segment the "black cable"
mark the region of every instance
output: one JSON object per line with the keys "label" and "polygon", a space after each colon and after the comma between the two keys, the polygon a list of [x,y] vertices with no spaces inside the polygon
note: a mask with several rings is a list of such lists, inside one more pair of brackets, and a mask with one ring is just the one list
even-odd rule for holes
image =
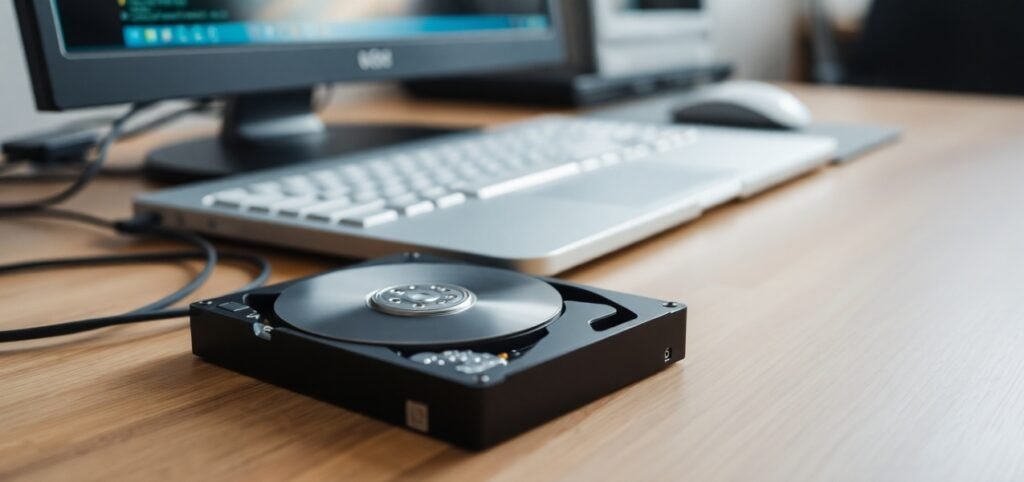
{"label": "black cable", "polygon": [[[194,113],[210,112],[215,104],[213,99],[203,99],[194,102],[190,105],[150,120],[140,125],[123,130],[115,141],[126,141],[165,126]],[[73,164],[69,166],[61,166],[36,172],[29,172],[0,176],[0,184],[30,183],[73,182],[82,176],[83,168],[88,168],[88,164],[81,165]],[[121,167],[104,165],[98,174],[103,176],[118,177],[137,177],[142,175],[144,171],[140,166]],[[29,163],[25,160],[14,160],[4,163],[0,161],[0,175]],[[86,123],[79,121],[78,125],[93,127],[95,120]],[[76,123],[72,123],[64,128],[68,129]]]}
{"label": "black cable", "polygon": [[150,107],[153,103],[133,104],[130,109],[113,123],[110,129],[98,146],[95,159],[86,165],[78,178],[68,187],[62,191],[50,196],[32,201],[5,205],[0,205],[0,215],[28,211],[34,211],[63,202],[75,196],[89,184],[100,172],[107,158],[110,147],[121,135],[127,122],[140,112]]}
{"label": "black cable", "polygon": [[[41,171],[10,174],[0,176],[0,184],[40,184],[64,182],[73,182],[82,176],[82,169],[66,168],[57,169],[46,169]],[[144,172],[143,168],[134,166],[120,167],[103,166],[98,175],[104,177],[125,178],[140,177]],[[5,171],[0,167],[0,174]]]}
{"label": "black cable", "polygon": [[106,230],[112,230],[116,229],[116,222],[99,217],[84,213],[56,208],[45,208],[37,211],[29,212],[28,211],[4,214],[0,218],[46,218],[79,223]]}
{"label": "black cable", "polygon": [[[205,259],[206,254],[201,252],[183,251],[162,253],[146,253],[127,255],[92,256],[76,258],[62,258],[28,261],[0,266],[0,276],[18,272],[35,271],[54,269],[68,269],[90,267],[153,263],[163,263]],[[241,262],[256,268],[257,276],[243,287],[230,294],[248,291],[262,286],[268,281],[271,274],[271,267],[269,261],[259,256],[231,252],[218,255],[220,259]]]}
{"label": "black cable", "polygon": [[[150,263],[164,263],[188,260],[199,260],[205,258],[205,253],[189,251],[179,251],[175,252],[160,252],[125,255],[109,255],[91,256],[76,258],[60,258],[28,261],[0,266],[0,275],[4,275],[19,272],[36,271],[60,268],[75,268]],[[245,291],[260,287],[269,277],[269,263],[266,259],[259,256],[231,252],[219,254],[220,259],[242,262],[258,268],[259,276],[237,292]]]}
{"label": "black cable", "polygon": [[156,312],[122,315],[82,320],[30,328],[0,331],[0,343],[34,340],[85,332],[120,325],[185,317],[189,314],[188,308]]}
{"label": "black cable", "polygon": [[[0,331],[0,343],[33,340],[85,332],[113,326],[186,317],[190,314],[187,308],[143,312],[135,311],[120,315],[80,320],[50,325],[10,330]],[[205,258],[205,253],[183,253],[156,253],[136,255],[35,261],[0,267],[0,273],[8,273],[17,271],[53,268],[82,267],[87,266],[198,259]],[[261,286],[267,282],[271,274],[271,268],[268,261],[262,257],[231,253],[222,255],[224,259],[231,259],[248,263],[259,269],[259,273],[250,283],[234,293],[247,291]]]}
{"label": "black cable", "polygon": [[[44,217],[87,224],[96,227],[112,229],[121,234],[175,241],[194,246],[205,256],[205,266],[188,284],[177,291],[153,303],[144,306],[128,314],[134,314],[159,310],[180,301],[200,288],[212,275],[217,263],[217,252],[213,245],[199,236],[189,232],[168,229],[157,225],[156,220],[143,216],[124,222],[113,222],[84,213],[50,208],[46,208],[35,211],[26,211],[9,214],[8,217]],[[4,272],[4,266],[0,266],[0,273]]]}
{"label": "black cable", "polygon": [[119,233],[147,236],[168,240],[174,240],[197,247],[204,254],[205,264],[202,270],[188,284],[177,291],[159,300],[132,311],[127,314],[137,314],[151,312],[163,309],[179,301],[192,294],[208,281],[216,267],[218,258],[216,248],[209,242],[195,234],[185,231],[177,231],[157,226],[139,223],[134,220],[126,223],[117,223],[116,227]]}
{"label": "black cable", "polygon": [[[165,308],[185,298],[200,288],[212,275],[217,263],[218,256],[215,247],[203,238],[190,232],[173,230],[158,226],[156,220],[144,216],[125,222],[112,222],[85,213],[50,208],[37,211],[29,211],[10,215],[10,217],[44,217],[87,224],[95,227],[112,229],[121,234],[154,238],[175,241],[194,246],[205,256],[205,267],[183,288],[159,300],[131,312],[136,313],[149,312]],[[4,273],[4,266],[0,266],[0,273]],[[72,258],[72,263],[82,258]]]}
{"label": "black cable", "polygon": [[[0,275],[21,271],[61,268],[178,261],[188,259],[200,259],[205,261],[204,268],[186,285],[173,293],[154,302],[125,314],[0,332],[0,343],[45,338],[83,332],[118,325],[183,317],[188,315],[188,309],[165,309],[190,295],[200,288],[211,276],[218,260],[216,249],[206,240],[190,232],[172,230],[157,225],[155,219],[143,216],[124,222],[115,223],[98,217],[78,212],[48,208],[35,211],[12,213],[8,217],[34,218],[41,217],[84,224],[94,227],[112,229],[121,234],[177,241],[197,247],[200,252],[149,253],[130,255],[99,256],[29,261],[0,266]],[[240,291],[246,291],[261,286],[269,280],[271,269],[269,262],[262,257],[232,253],[223,255],[225,259],[230,259],[250,264],[259,270],[258,275]]]}
{"label": "black cable", "polygon": [[[212,275],[218,261],[217,251],[211,243],[194,233],[170,229],[159,225],[159,219],[143,215],[124,222],[113,222],[88,214],[58,209],[51,207],[75,196],[102,172],[111,145],[126,134],[125,125],[130,119],[153,104],[134,104],[126,113],[115,120],[98,146],[94,160],[87,164],[69,187],[59,193],[36,200],[0,206],[0,217],[14,218],[39,217],[75,222],[105,229],[111,229],[120,234],[167,240],[192,245],[200,251],[195,253],[151,253],[147,254],[54,259],[16,263],[0,267],[0,274],[26,270],[162,261],[197,257],[205,261],[203,269],[185,286],[165,297],[125,314],[0,332],[0,343],[45,338],[93,330],[118,325],[182,317],[188,315],[188,309],[165,309],[197,291]],[[265,259],[246,255],[229,255],[233,259],[251,263],[260,269],[258,276],[243,289],[250,289],[260,286],[270,278],[270,265]],[[154,121],[139,128],[145,130],[155,128]]]}
{"label": "black cable", "polygon": [[31,172],[14,174],[9,174],[4,176],[0,176],[0,184],[41,184],[61,182],[72,182],[81,177],[81,172],[64,172],[66,171],[56,172],[44,171],[35,173]]}

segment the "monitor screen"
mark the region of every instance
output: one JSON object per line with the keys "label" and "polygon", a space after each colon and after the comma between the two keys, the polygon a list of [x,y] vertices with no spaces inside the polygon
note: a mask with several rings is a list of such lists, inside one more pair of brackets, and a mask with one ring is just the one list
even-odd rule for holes
{"label": "monitor screen", "polygon": [[417,40],[425,37],[446,39],[452,36],[514,34],[549,31],[552,24],[547,2],[542,0],[167,0],[109,0],[98,2],[75,0],[52,0],[63,48],[68,54],[115,52],[161,49],[192,49],[247,46],[252,48],[330,43]]}

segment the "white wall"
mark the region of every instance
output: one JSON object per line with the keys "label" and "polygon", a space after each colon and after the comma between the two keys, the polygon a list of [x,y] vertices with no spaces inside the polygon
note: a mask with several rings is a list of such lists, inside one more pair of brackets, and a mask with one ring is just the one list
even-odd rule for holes
{"label": "white wall", "polygon": [[714,38],[718,54],[735,63],[738,77],[773,80],[783,80],[790,77],[794,58],[796,25],[799,0],[708,0],[712,21]]}
{"label": "white wall", "polygon": [[[774,80],[787,79],[791,76],[795,50],[796,23],[799,19],[805,0],[707,0],[711,9],[715,40],[720,55],[736,62],[738,77]],[[823,0],[835,20],[855,22],[862,19],[872,0]]]}
{"label": "white wall", "polygon": [[859,21],[865,14],[870,5],[871,0],[826,0],[826,4],[829,8],[831,14],[839,20],[846,21]]}

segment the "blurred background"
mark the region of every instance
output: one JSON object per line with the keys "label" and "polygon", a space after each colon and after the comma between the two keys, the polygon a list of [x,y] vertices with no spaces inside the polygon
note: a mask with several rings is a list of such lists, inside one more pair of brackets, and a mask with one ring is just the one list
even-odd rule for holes
{"label": "blurred background", "polygon": [[[1018,26],[1024,12],[1024,2],[988,0],[708,0],[716,53],[735,64],[735,77],[760,80],[855,84],[998,94],[1024,94],[1024,76],[1017,52],[1024,44],[1024,30]],[[0,1],[0,62],[4,73],[0,78],[0,137],[52,125],[86,113],[40,114],[35,112],[12,4]]]}

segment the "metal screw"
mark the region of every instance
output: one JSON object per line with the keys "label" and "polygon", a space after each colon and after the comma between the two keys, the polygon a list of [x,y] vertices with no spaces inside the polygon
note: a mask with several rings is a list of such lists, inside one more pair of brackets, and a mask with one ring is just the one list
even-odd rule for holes
{"label": "metal screw", "polygon": [[253,332],[257,337],[266,341],[270,341],[272,339],[272,335],[274,328],[268,325],[258,322],[253,324]]}
{"label": "metal screw", "polygon": [[675,308],[679,308],[680,304],[676,302],[666,302],[662,305],[666,308],[674,309]]}

